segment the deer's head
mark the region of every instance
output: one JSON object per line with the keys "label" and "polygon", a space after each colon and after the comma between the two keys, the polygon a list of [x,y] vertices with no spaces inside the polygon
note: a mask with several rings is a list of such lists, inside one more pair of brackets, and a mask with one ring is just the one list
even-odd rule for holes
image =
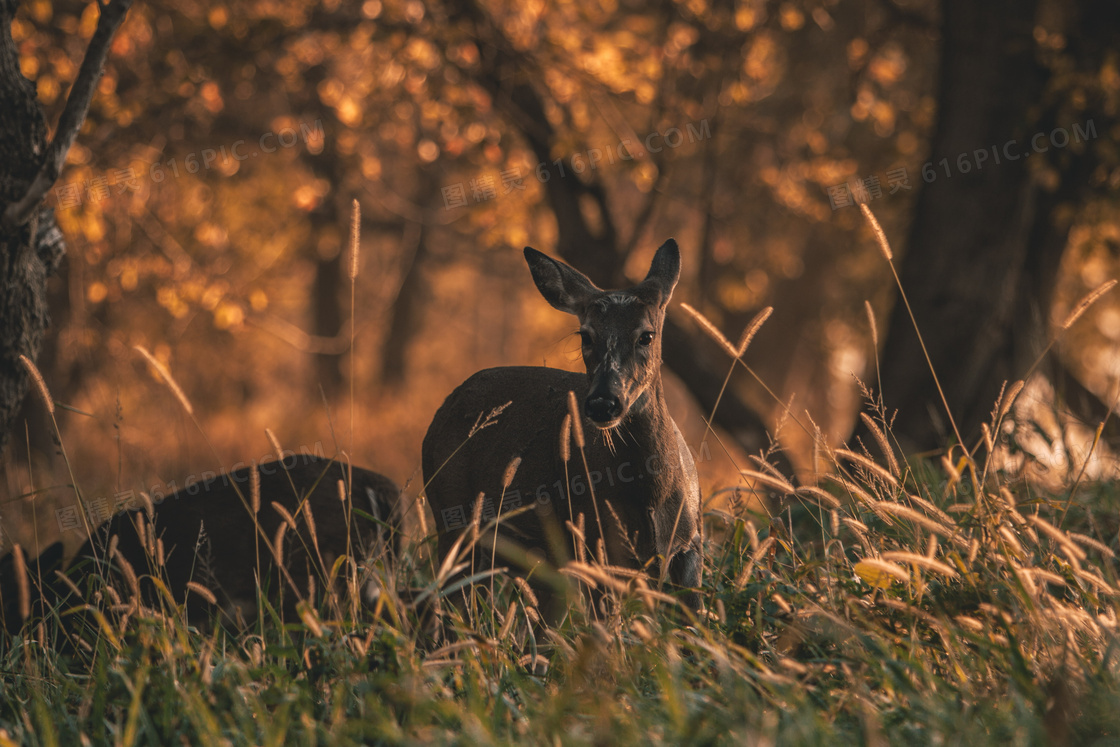
{"label": "deer's head", "polygon": [[538,289],[553,307],[576,316],[579,321],[582,353],[589,379],[589,390],[584,406],[585,415],[600,428],[609,429],[619,424],[635,406],[644,406],[642,398],[659,379],[661,360],[661,337],[666,309],[680,272],[680,255],[676,242],[670,238],[656,252],[646,278],[638,285],[620,291],[604,291],[593,284],[584,274],[529,247],[525,247],[525,256]]}

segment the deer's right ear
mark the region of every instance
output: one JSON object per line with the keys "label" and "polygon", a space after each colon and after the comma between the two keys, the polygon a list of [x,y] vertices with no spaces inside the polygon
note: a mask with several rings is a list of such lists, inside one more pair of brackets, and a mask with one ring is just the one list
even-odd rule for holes
{"label": "deer's right ear", "polygon": [[525,247],[524,254],[534,281],[543,297],[556,309],[578,315],[589,297],[601,291],[583,274],[565,264],[552,259],[530,247]]}

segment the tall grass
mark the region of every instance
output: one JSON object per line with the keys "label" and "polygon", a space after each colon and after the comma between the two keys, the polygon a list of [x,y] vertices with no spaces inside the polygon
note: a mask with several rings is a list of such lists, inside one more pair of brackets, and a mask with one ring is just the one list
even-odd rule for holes
{"label": "tall grass", "polygon": [[[324,602],[287,621],[271,608],[252,632],[192,629],[171,603],[158,611],[130,603],[128,584],[116,590],[119,602],[92,606],[94,623],[77,655],[62,645],[60,623],[72,610],[62,608],[0,644],[0,744],[158,743],[298,744],[391,742],[732,743],[1048,743],[1117,736],[1119,699],[1115,633],[1120,585],[1114,556],[1120,495],[1111,487],[1085,491],[1058,529],[1064,498],[1040,496],[996,473],[979,492],[940,465],[902,462],[898,472],[855,451],[836,454],[842,468],[825,488],[802,488],[784,497],[785,510],[775,520],[742,509],[710,510],[705,589],[706,619],[694,619],[651,580],[598,565],[592,556],[568,571],[602,593],[596,611],[578,596],[559,624],[542,621],[528,588],[499,573],[493,586],[455,581],[450,568],[431,573],[429,536],[406,548],[394,571],[374,567],[383,589],[372,609]],[[487,551],[486,526],[469,534]],[[457,604],[431,605],[440,596]]]}

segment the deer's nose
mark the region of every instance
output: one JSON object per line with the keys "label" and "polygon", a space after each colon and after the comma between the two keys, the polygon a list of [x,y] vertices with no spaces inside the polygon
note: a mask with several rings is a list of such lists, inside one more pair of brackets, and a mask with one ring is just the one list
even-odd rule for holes
{"label": "deer's nose", "polygon": [[608,423],[618,418],[622,413],[622,406],[618,398],[610,394],[590,396],[586,402],[586,411],[589,418],[596,423]]}

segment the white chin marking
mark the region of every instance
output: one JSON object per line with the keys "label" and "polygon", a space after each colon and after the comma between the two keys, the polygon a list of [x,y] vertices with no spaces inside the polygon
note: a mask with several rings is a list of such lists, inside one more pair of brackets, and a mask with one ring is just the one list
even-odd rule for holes
{"label": "white chin marking", "polygon": [[617,418],[610,421],[599,423],[601,422],[592,421],[595,426],[601,430],[610,430],[616,427],[621,422],[622,418]]}

